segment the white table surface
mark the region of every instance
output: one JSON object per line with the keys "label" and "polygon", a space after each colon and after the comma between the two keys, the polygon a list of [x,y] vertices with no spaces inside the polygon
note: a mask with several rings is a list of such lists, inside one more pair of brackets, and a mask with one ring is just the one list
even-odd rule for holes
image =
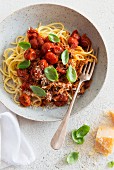
{"label": "white table surface", "polygon": [[[79,114],[74,117],[70,119],[68,130],[67,138],[64,146],[59,151],[54,151],[50,146],[50,141],[60,122],[45,123],[32,121],[19,117],[18,118],[21,128],[23,132],[32,146],[34,151],[36,155],[36,161],[29,166],[21,167],[14,167],[12,166],[4,169],[11,170],[72,170],[108,170],[107,163],[112,160],[114,161],[114,153],[107,157],[101,155],[96,153],[92,157],[88,154],[92,149],[94,145],[94,141],[95,137],[91,134],[97,129],[99,125],[104,124],[104,125],[108,124],[112,124],[111,120],[103,113],[110,109],[114,109],[114,1],[112,0],[62,0],[63,1],[57,0],[42,0],[44,1],[38,0],[0,0],[0,22],[6,17],[14,11],[26,6],[37,3],[46,3],[61,4],[72,8],[76,10],[85,16],[97,27],[103,38],[107,48],[108,54],[108,72],[106,80],[104,85],[101,91],[94,101],[86,108]],[[85,143],[82,145],[77,145],[72,142],[70,135],[70,131],[81,126],[86,123],[86,124],[90,125],[91,129],[90,133],[86,137]],[[66,155],[71,151],[79,151],[80,157],[76,164],[72,165],[68,165],[65,161]],[[6,109],[0,103],[0,113]]]}

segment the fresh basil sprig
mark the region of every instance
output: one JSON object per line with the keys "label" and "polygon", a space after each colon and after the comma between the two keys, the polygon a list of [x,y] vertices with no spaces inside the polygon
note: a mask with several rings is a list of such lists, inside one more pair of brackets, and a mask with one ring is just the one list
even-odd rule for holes
{"label": "fresh basil sprig", "polygon": [[68,50],[64,50],[61,55],[61,57],[63,65],[66,65],[68,62],[69,58],[69,54]]}
{"label": "fresh basil sprig", "polygon": [[46,67],[44,70],[45,76],[46,76],[48,80],[53,81],[57,81],[58,79],[58,75],[57,70],[52,66],[48,66],[50,67]]}
{"label": "fresh basil sprig", "polygon": [[51,32],[48,36],[49,40],[52,42],[60,42],[60,40],[58,36],[52,33]]}
{"label": "fresh basil sprig", "polygon": [[28,42],[23,42],[25,41],[21,42],[20,41],[19,45],[22,49],[27,50],[29,48],[31,48],[31,44]]}
{"label": "fresh basil sprig", "polygon": [[77,139],[78,138],[82,138],[83,137],[89,132],[90,128],[88,125],[83,125],[83,126],[79,128],[76,132]]}
{"label": "fresh basil sprig", "polygon": [[109,163],[108,161],[108,166],[109,168],[113,168],[114,166],[114,161],[110,161]]}
{"label": "fresh basil sprig", "polygon": [[31,63],[30,60],[25,60],[19,64],[18,67],[20,69],[25,69],[29,67]]}
{"label": "fresh basil sprig", "polygon": [[40,97],[45,97],[46,96],[46,92],[41,88],[38,86],[30,86],[30,87],[34,94],[38,95]]}
{"label": "fresh basil sprig", "polygon": [[75,143],[79,144],[83,144],[84,142],[84,136],[89,132],[90,128],[88,125],[84,125],[77,130],[73,130],[72,133],[72,138]]}
{"label": "fresh basil sprig", "polygon": [[79,144],[83,144],[84,142],[84,138],[77,138],[76,133],[77,130],[73,130],[72,133],[72,138],[75,143]]}
{"label": "fresh basil sprig", "polygon": [[66,76],[69,82],[74,83],[75,82],[77,78],[77,74],[75,69],[70,65],[68,69],[67,70]]}
{"label": "fresh basil sprig", "polygon": [[78,160],[79,156],[79,152],[71,152],[67,157],[67,162],[68,164],[72,164],[76,162]]}

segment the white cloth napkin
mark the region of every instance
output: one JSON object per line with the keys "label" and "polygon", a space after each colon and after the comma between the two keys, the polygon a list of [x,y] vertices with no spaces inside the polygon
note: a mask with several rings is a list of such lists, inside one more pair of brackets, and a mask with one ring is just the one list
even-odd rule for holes
{"label": "white cloth napkin", "polygon": [[27,165],[31,163],[35,160],[35,156],[31,147],[28,142],[25,138],[23,134],[20,130],[19,124],[17,119],[15,115],[10,112],[3,112],[5,113],[1,113],[0,116],[1,134],[1,159],[10,165]]}

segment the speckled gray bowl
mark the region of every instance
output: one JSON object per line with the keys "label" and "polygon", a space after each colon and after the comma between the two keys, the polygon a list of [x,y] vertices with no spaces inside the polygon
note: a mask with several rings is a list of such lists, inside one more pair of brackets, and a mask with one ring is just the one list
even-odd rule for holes
{"label": "speckled gray bowl", "polygon": [[[73,109],[72,114],[73,115],[81,110],[89,104],[97,95],[102,87],[103,84],[105,80],[107,69],[107,55],[106,51],[105,46],[101,37],[97,30],[90,21],[83,16],[77,12],[73,10],[63,6],[48,4],[42,4],[38,5],[35,5],[24,8],[19,10],[15,12],[4,20],[0,25],[0,65],[1,65],[3,57],[2,56],[4,49],[5,49],[10,46],[10,42],[14,40],[16,36],[24,34],[28,28],[28,27],[32,26],[33,27],[37,27],[38,23],[40,22],[43,24],[48,24],[52,22],[62,22],[68,30],[72,32],[72,31],[76,29],[79,30],[80,34],[86,33],[90,38],[92,40],[93,48],[99,47],[99,56],[98,63],[95,70],[92,84],[89,90],[87,90],[85,94],[77,100],[75,104]],[[61,119],[65,113],[67,108],[67,106],[59,108],[52,109],[48,109],[45,111],[42,110],[42,108],[33,109],[31,108],[24,108],[17,105],[16,105],[12,99],[12,96],[5,92],[4,88],[3,87],[2,76],[0,73],[0,100],[5,106],[18,115],[22,116],[29,119],[40,121],[56,121]]]}

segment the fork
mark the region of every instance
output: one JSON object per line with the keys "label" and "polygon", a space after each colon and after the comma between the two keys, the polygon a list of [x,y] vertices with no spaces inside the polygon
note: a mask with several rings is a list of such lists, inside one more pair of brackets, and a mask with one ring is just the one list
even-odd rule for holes
{"label": "fork", "polygon": [[[65,115],[65,116],[62,121],[54,135],[51,141],[51,147],[56,150],[60,149],[65,140],[67,128],[67,126],[71,112],[74,104],[75,100],[80,88],[81,84],[85,81],[87,81],[91,79],[95,66],[95,58],[94,61],[92,63],[90,62],[87,63],[82,70],[82,72],[80,76],[79,77],[80,80],[77,88],[74,95],[69,107]],[[97,57],[98,53],[98,48],[96,52],[95,50],[95,54]]]}

